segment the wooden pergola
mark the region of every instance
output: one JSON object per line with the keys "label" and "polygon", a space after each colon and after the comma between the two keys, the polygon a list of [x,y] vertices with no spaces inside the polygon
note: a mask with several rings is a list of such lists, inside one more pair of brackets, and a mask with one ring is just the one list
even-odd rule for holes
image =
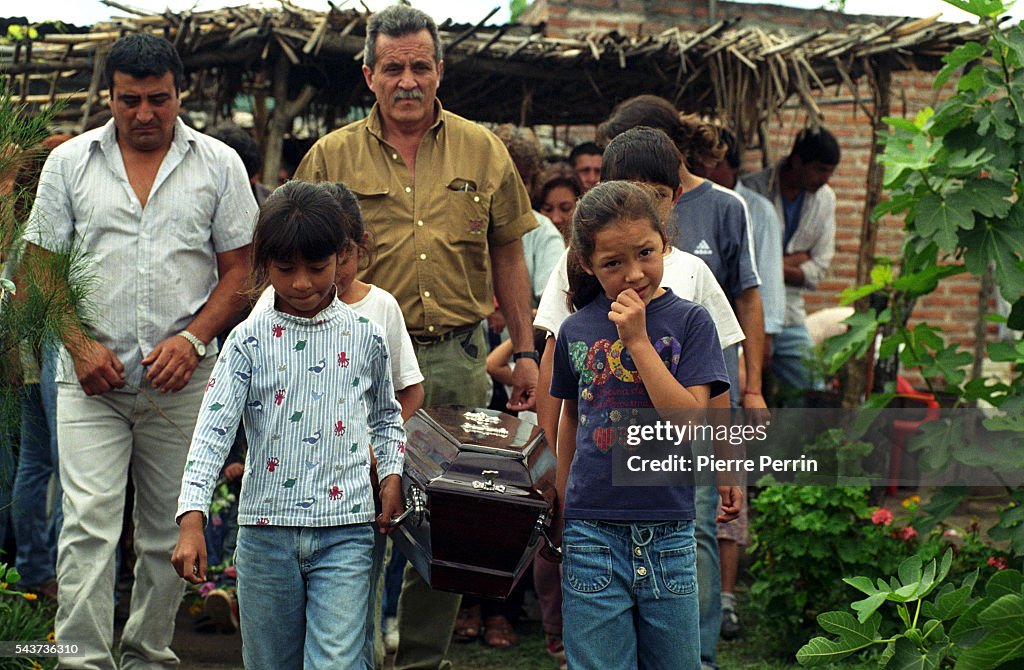
{"label": "wooden pergola", "polygon": [[[653,93],[673,100],[680,109],[731,118],[740,137],[751,141],[765,132],[766,121],[796,99],[815,119],[821,116],[814,93],[832,88],[845,89],[873,117],[882,72],[903,69],[937,70],[941,56],[963,41],[976,38],[984,29],[977,25],[941,23],[933,19],[896,18],[884,25],[852,24],[843,32],[820,30],[798,35],[742,27],[736,19],[720,21],[697,33],[676,28],[652,35],[588,34],[568,38],[545,37],[542,26],[508,25],[441,25],[446,64],[441,96],[447,108],[474,120],[532,125],[581,125],[601,122],[617,102],[640,93]],[[213,11],[149,15],[109,1],[127,17],[93,26],[88,33],[73,35],[52,34],[15,43],[9,59],[0,59],[0,72],[9,75],[5,85],[18,98],[32,105],[66,101],[65,115],[82,120],[104,102],[102,68],[106,51],[119,35],[140,30],[163,35],[176,45],[190,74],[189,107],[207,109],[215,119],[226,114],[239,94],[251,96],[257,131],[266,146],[291,129],[292,119],[302,114],[330,129],[353,111],[373,104],[360,70],[367,14],[354,10],[311,11],[283,2],[273,8],[231,7]],[[870,94],[864,95],[854,82],[867,77]]]}

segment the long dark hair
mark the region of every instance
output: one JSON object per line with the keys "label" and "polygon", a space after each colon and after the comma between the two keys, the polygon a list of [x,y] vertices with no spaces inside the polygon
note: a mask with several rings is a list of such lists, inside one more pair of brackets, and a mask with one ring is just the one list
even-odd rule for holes
{"label": "long dark hair", "polygon": [[293,180],[274,190],[260,208],[253,237],[251,286],[254,293],[258,294],[269,285],[269,266],[272,261],[289,262],[300,258],[312,262],[319,261],[347,250],[354,242],[343,222],[347,215],[339,201],[335,185],[317,184]]}
{"label": "long dark hair", "polygon": [[569,310],[574,311],[587,305],[603,292],[603,288],[594,276],[586,272],[583,264],[589,264],[595,248],[595,236],[602,230],[620,221],[647,220],[662,239],[663,243],[668,243],[649,190],[636,183],[625,181],[609,181],[598,184],[585,194],[578,203],[573,218],[567,269],[569,288],[567,300]]}
{"label": "long dark hair", "polygon": [[598,140],[605,145],[618,135],[637,126],[647,126],[664,131],[676,145],[686,162],[688,170],[692,172],[706,162],[719,160],[726,149],[721,145],[716,127],[692,114],[682,115],[667,99],[651,94],[643,94],[623,101],[616,106],[607,120],[598,126],[597,132]]}

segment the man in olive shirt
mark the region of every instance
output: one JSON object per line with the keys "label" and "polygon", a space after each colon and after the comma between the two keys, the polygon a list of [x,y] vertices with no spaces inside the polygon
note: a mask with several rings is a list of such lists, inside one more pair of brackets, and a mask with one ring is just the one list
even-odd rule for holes
{"label": "man in olive shirt", "polygon": [[[452,404],[487,406],[491,384],[484,365],[487,349],[483,324],[497,296],[518,355],[510,410],[532,408],[537,373],[530,314],[531,294],[520,237],[536,225],[528,196],[504,145],[486,129],[442,109],[435,96],[444,68],[436,24],[427,14],[398,4],[373,15],[368,22],[363,74],[377,101],[368,117],[324,136],[311,148],[296,171],[296,178],[312,181],[342,181],[357,194],[364,218],[376,244],[376,259],[360,278],[393,293],[401,306],[424,376],[425,406]],[[394,666],[397,670],[450,667],[445,657],[461,597],[431,590],[410,566],[406,571],[399,607],[399,643]]]}

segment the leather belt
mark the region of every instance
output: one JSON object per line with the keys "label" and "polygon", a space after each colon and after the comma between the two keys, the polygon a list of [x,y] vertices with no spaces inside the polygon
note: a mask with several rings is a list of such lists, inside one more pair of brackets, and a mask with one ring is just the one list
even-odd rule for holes
{"label": "leather belt", "polygon": [[458,327],[436,336],[409,335],[414,343],[421,346],[427,346],[439,344],[454,338],[473,333],[481,325],[477,323]]}

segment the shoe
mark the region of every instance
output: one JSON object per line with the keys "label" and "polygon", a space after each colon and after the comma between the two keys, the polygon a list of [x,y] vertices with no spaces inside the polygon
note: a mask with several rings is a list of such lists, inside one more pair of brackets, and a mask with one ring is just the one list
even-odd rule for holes
{"label": "shoe", "polygon": [[233,634],[239,631],[239,623],[233,598],[228,592],[222,589],[215,589],[209,593],[203,602],[203,614],[209,618],[210,624],[224,634]]}
{"label": "shoe", "polygon": [[391,654],[396,652],[399,644],[399,633],[397,617],[386,617],[383,626],[383,640],[386,653]]}
{"label": "shoe", "polygon": [[736,611],[732,608],[723,608],[720,633],[721,637],[726,640],[731,640],[737,638],[741,631],[741,625]]}
{"label": "shoe", "polygon": [[547,654],[556,660],[562,667],[565,663],[566,655],[564,645],[561,636],[552,634],[546,634],[545,638]]}

